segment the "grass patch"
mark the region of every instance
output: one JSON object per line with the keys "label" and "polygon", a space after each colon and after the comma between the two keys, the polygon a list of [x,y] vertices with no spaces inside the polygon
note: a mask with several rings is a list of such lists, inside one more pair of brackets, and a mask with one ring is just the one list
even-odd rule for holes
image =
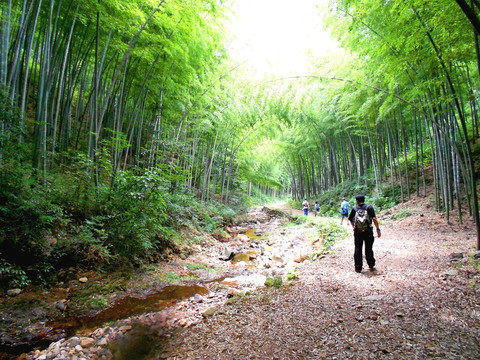
{"label": "grass patch", "polygon": [[224,269],[211,267],[204,264],[185,264],[185,265],[189,270],[201,272],[207,272],[213,274],[217,274],[222,272],[223,270]]}
{"label": "grass patch", "polygon": [[272,277],[267,277],[265,284],[268,288],[269,287],[279,288],[283,286],[283,280],[281,276],[274,276]]}
{"label": "grass patch", "polygon": [[128,274],[119,275],[112,278],[109,277],[107,281],[91,281],[80,285],[73,291],[69,297],[70,306],[74,308],[75,312],[82,313],[86,311],[95,311],[106,307],[109,303],[108,299],[113,297],[113,296],[126,291],[129,287],[129,281],[132,274],[128,272]]}
{"label": "grass patch", "polygon": [[162,283],[166,283],[171,284],[173,283],[180,284],[192,281],[196,281],[200,278],[194,275],[180,275],[174,272],[170,272],[156,271],[154,278],[158,281]]}
{"label": "grass patch", "polygon": [[396,212],[391,216],[392,220],[398,220],[406,218],[411,216],[415,216],[421,214],[421,211],[417,209],[403,209],[401,210]]}

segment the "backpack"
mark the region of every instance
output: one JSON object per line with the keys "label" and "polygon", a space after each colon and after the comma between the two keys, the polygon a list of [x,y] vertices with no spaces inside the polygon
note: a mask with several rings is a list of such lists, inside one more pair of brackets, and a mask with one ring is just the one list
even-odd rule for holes
{"label": "backpack", "polygon": [[367,209],[366,205],[365,207],[361,206],[363,207],[358,207],[354,210],[356,210],[354,218],[354,224],[355,230],[360,232],[364,232],[371,229],[371,220],[367,210]]}
{"label": "backpack", "polygon": [[319,203],[315,204],[315,208],[318,212],[319,208],[319,204],[317,204]]}
{"label": "backpack", "polygon": [[349,207],[349,203],[347,202],[346,201],[343,205],[342,210],[342,214],[348,214]]}

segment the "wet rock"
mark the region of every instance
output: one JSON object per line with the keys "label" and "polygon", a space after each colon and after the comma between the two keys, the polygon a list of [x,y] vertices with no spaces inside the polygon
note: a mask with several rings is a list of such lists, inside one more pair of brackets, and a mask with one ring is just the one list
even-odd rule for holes
{"label": "wet rock", "polygon": [[77,280],[81,283],[86,283],[88,282],[88,278],[86,277],[82,277]]}
{"label": "wet rock", "polygon": [[21,289],[15,288],[17,289],[13,289],[7,290],[7,295],[13,297],[19,295],[22,291]]}

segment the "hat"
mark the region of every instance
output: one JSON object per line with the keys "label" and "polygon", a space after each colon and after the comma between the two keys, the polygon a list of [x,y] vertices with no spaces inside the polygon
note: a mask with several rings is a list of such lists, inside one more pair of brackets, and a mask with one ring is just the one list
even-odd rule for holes
{"label": "hat", "polygon": [[356,196],[356,200],[360,202],[364,202],[365,200],[365,196],[363,194],[359,194]]}
{"label": "hat", "polygon": [[343,196],[342,200],[346,200]]}

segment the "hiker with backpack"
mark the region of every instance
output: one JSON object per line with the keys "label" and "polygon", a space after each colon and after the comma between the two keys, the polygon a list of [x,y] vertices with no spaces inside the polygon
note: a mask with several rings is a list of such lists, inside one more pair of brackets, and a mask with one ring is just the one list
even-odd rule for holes
{"label": "hiker with backpack", "polygon": [[318,201],[315,201],[314,209],[315,211],[315,217],[318,215],[319,211],[319,205]]}
{"label": "hiker with backpack", "polygon": [[342,198],[341,207],[341,214],[342,218],[341,219],[341,225],[343,225],[343,222],[344,218],[348,218],[349,205],[348,200],[347,202],[345,198]]}
{"label": "hiker with backpack", "polygon": [[372,223],[376,226],[377,237],[381,238],[381,232],[377,218],[373,206],[365,204],[365,196],[361,194],[356,196],[356,204],[352,209],[348,218],[354,230],[355,249],[354,253],[355,271],[361,273],[363,265],[362,251],[364,241],[365,243],[365,255],[367,263],[371,271],[375,271],[375,260],[373,250],[374,236]]}
{"label": "hiker with backpack", "polygon": [[304,212],[304,215],[308,216],[308,210],[309,204],[306,198],[302,204]]}

